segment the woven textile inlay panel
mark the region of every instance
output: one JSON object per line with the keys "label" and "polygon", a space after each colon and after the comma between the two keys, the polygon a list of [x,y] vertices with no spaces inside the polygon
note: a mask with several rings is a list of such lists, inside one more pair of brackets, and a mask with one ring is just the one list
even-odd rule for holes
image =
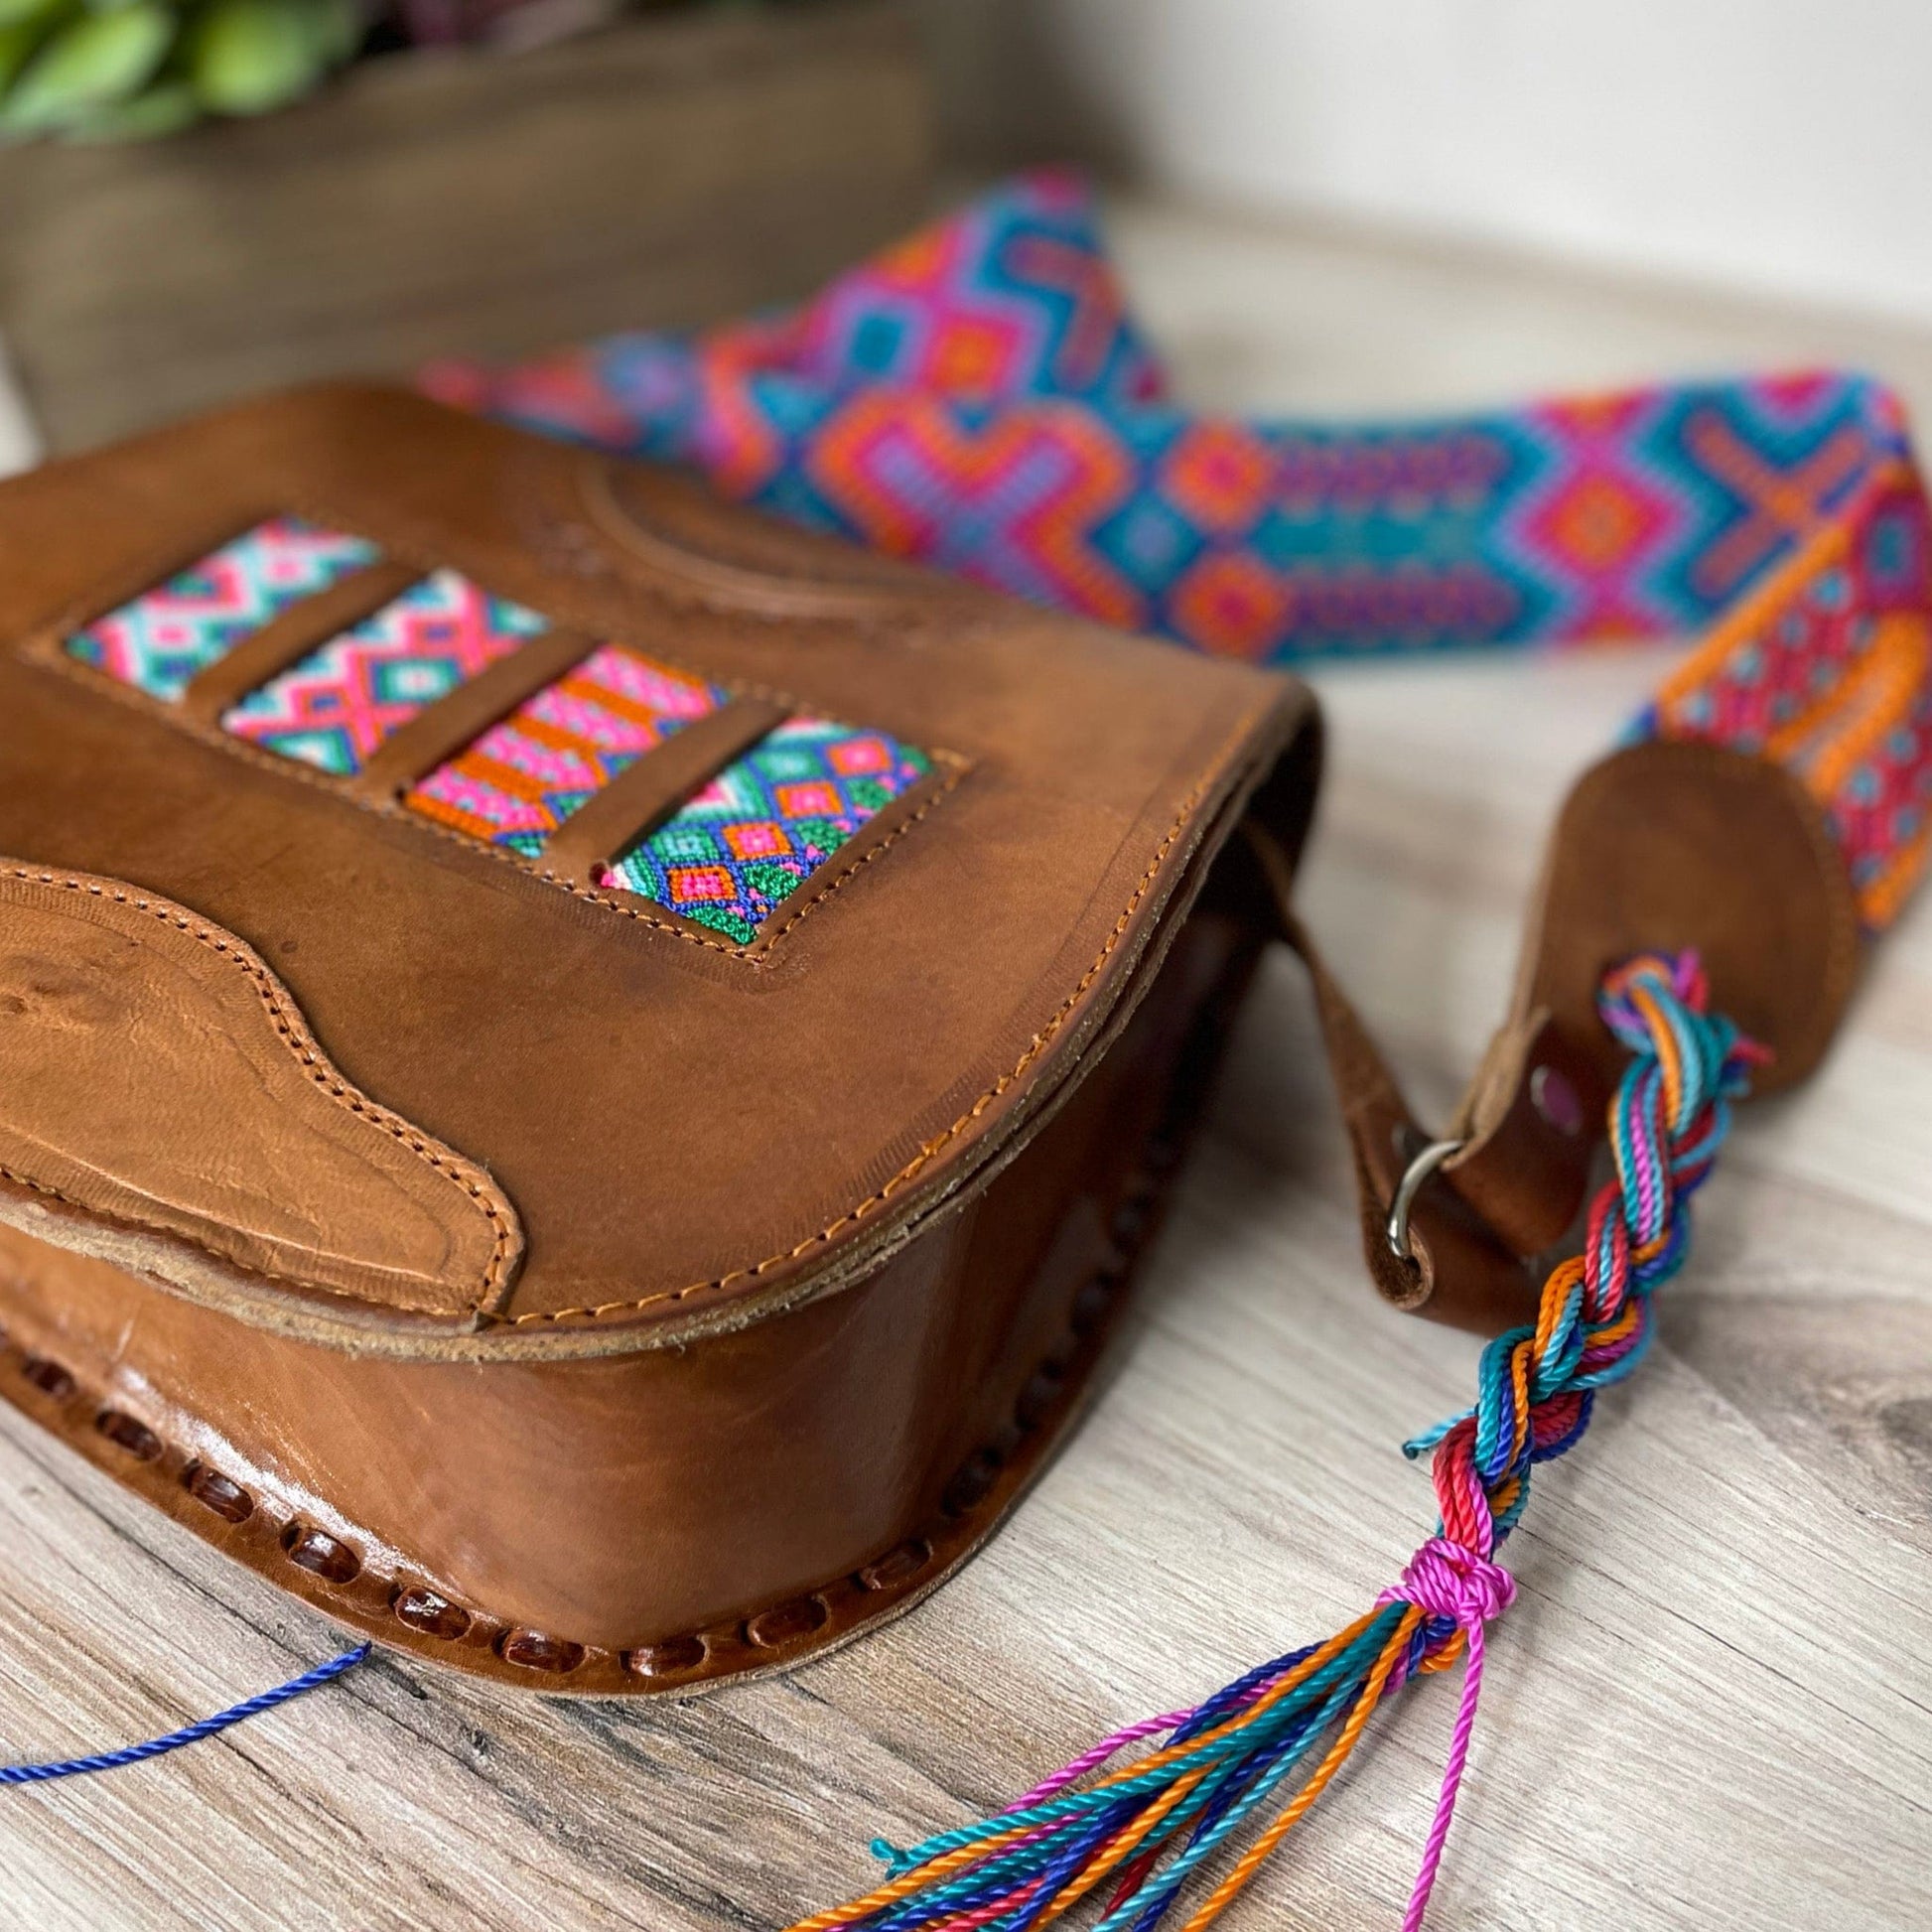
{"label": "woven textile inlay panel", "polygon": [[295,516],[265,520],[67,639],[68,654],[164,701],[178,701],[194,677],[290,606],[319,593],[346,575],[376,562],[380,552],[368,540],[320,527]]}
{"label": "woven textile inlay panel", "polygon": [[606,884],[633,892],[744,943],[806,877],[856,834],[869,819],[930,769],[927,756],[889,735],[815,718],[791,718],[725,769],[607,871]]}
{"label": "woven textile inlay panel", "polygon": [[509,600],[493,597],[455,570],[439,569],[370,617],[318,648],[224,713],[222,727],[242,738],[332,773],[352,774],[384,737],[548,625],[546,620]]}
{"label": "woven textile inlay panel", "polygon": [[555,829],[621,770],[690,722],[717,709],[727,696],[722,689],[673,670],[622,645],[605,644],[420,782],[404,801],[421,814],[526,857],[535,857]]}

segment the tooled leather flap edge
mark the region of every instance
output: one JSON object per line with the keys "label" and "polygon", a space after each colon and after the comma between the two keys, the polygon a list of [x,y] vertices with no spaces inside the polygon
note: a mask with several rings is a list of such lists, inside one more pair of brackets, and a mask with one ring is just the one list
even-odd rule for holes
{"label": "tooled leather flap edge", "polygon": [[288,990],[244,941],[185,907],[116,881],[0,859],[0,1218],[54,1243],[99,1256],[264,1325],[301,1330],[316,1319],[473,1330],[501,1306],[523,1253],[516,1210],[483,1169],[361,1093],[329,1061]]}

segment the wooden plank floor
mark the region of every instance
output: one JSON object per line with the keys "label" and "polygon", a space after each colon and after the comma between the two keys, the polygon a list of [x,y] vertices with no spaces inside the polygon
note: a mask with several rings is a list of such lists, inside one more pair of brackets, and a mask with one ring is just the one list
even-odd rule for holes
{"label": "wooden plank floor", "polygon": [[[0,1923],[51,1932],[145,1928],[724,1928],[776,1926],[869,1880],[872,1836],[907,1841],[1000,1801],[1114,1724],[1201,1695],[1260,1657],[1330,1630],[1364,1606],[1430,1526],[1429,1486],[1394,1445],[1465,1398],[1475,1344],[1379,1310],[1363,1283],[1334,1121],[1297,974],[1283,958],[1265,975],[1114,1380],[1082,1432],[991,1550],[927,1604],[875,1638],[794,1676],[693,1702],[591,1706],[509,1698],[386,1659],[285,1713],[159,1765],[0,1796]],[[1494,1642],[1484,1710],[1434,1926],[1834,1932],[1932,1925],[1932,909],[1922,900],[1879,953],[1839,1047],[1810,1089],[1751,1115],[1704,1201],[1697,1258],[1669,1295],[1661,1346],[1572,1458],[1546,1471],[1511,1556],[1523,1594]],[[1225,404],[1408,407],[1730,363],[1857,357],[1932,404],[1932,343],[1891,332],[1144,207],[1117,218],[1130,276],[1196,395]],[[1535,664],[1480,660],[1321,672],[1336,755],[1306,904],[1428,1112],[1448,1105],[1499,1012],[1543,827],[1559,797],[1666,661],[1648,649]],[[335,1633],[135,1505],[7,1412],[0,1421],[0,1743],[11,1758],[70,1752],[151,1733],[334,1652]],[[1428,1820],[1453,1697],[1431,1681],[1400,1708],[1227,1925],[1347,1932],[1396,1923]]]}

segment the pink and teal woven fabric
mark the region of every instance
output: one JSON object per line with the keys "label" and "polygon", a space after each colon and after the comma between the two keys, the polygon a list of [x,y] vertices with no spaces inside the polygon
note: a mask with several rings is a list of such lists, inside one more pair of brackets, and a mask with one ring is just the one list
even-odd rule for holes
{"label": "pink and teal woven fabric", "polygon": [[283,516],[260,523],[67,639],[66,650],[72,657],[164,701],[177,701],[197,674],[288,608],[378,560],[377,547],[360,537],[322,528],[297,517]]}
{"label": "pink and teal woven fabric", "polygon": [[546,619],[506,599],[493,597],[455,570],[440,568],[367,619],[324,644],[223,713],[221,727],[240,738],[338,775],[353,774],[378,744],[404,723],[547,626]]}
{"label": "pink and teal woven fabric", "polygon": [[724,689],[679,672],[625,646],[605,644],[413,787],[404,802],[425,816],[527,857],[538,857],[549,835],[620,771],[688,723],[717,709],[728,696]]}
{"label": "pink and teal woven fabric", "polygon": [[928,758],[887,734],[814,718],[794,717],[775,729],[681,806],[673,816],[609,868],[605,884],[632,892],[745,944],[807,876],[853,837],[871,817],[928,772]]}
{"label": "pink and teal woven fabric", "polygon": [[1869,924],[1886,922],[1923,867],[1932,826],[1932,524],[1896,397],[1866,377],[1833,372],[1677,385],[1432,420],[1358,427],[1208,416],[1179,407],[1110,269],[1089,195],[1076,180],[1048,174],[1017,181],[848,274],[799,309],[692,338],[622,335],[504,371],[446,364],[424,374],[432,393],[544,431],[699,469],[723,491],[812,526],[1098,619],[1249,659],[1702,633],[1704,642],[1634,732],[1709,738],[1784,759],[1800,770],[1834,822]]}

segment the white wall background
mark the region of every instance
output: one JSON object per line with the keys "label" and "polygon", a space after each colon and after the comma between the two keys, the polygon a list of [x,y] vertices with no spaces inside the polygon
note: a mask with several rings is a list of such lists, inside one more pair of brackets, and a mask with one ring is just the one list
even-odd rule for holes
{"label": "white wall background", "polygon": [[1154,185],[1226,202],[1311,210],[1932,322],[1932,0],[927,0],[951,56],[952,88],[983,149],[1084,150],[1125,166]]}

